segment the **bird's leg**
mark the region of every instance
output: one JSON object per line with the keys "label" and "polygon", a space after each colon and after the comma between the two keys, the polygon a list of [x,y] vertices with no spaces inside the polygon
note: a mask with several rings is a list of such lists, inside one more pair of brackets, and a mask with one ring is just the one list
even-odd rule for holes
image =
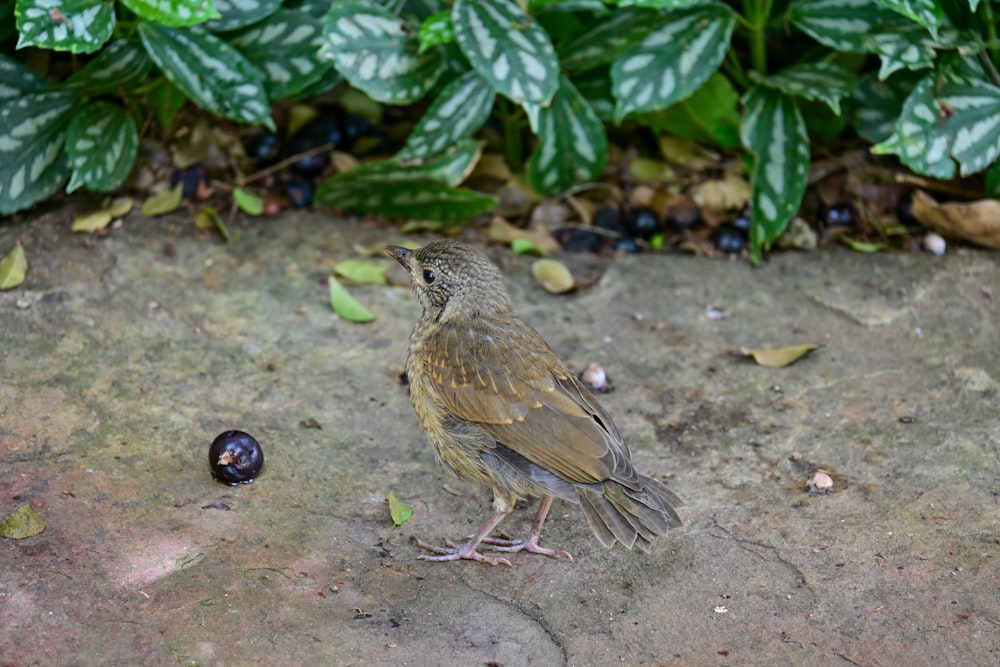
{"label": "bird's leg", "polygon": [[513,507],[504,511],[498,511],[488,519],[470,539],[463,545],[459,547],[449,540],[446,540],[446,548],[432,545],[414,537],[413,540],[418,547],[440,555],[435,556],[427,555],[418,556],[419,560],[439,562],[466,559],[474,560],[493,565],[503,565],[512,566],[507,558],[488,556],[481,553],[476,549],[501,521],[509,514]]}
{"label": "bird's leg", "polygon": [[553,496],[544,496],[534,519],[530,537],[526,540],[517,540],[483,537],[481,541],[492,546],[493,550],[508,552],[526,551],[556,558],[564,558],[572,560],[572,556],[567,551],[544,548],[538,545],[541,529],[553,502]]}

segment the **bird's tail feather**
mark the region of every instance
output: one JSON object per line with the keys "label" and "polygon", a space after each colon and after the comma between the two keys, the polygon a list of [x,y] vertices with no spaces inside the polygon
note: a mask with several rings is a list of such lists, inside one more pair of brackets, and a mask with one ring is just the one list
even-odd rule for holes
{"label": "bird's tail feather", "polygon": [[614,481],[609,481],[596,488],[577,487],[579,503],[594,533],[606,547],[611,547],[616,541],[631,549],[635,546],[647,553],[654,538],[667,532],[668,528],[680,526],[681,522],[675,508],[684,504],[677,496],[659,481],[640,475],[636,487],[626,486]]}

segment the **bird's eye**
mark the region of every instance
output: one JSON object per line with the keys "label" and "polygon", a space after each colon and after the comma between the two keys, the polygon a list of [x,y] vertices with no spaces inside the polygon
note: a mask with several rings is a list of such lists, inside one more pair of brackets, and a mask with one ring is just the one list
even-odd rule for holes
{"label": "bird's eye", "polygon": [[424,269],[422,275],[423,279],[426,284],[430,284],[433,283],[436,277],[435,274],[432,270]]}

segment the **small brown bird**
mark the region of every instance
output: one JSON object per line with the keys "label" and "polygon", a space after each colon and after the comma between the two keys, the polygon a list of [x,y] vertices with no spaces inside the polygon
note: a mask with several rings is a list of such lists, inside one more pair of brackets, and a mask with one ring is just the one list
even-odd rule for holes
{"label": "small brown bird", "polygon": [[[660,482],[635,472],[628,447],[608,414],[537,333],[516,315],[499,270],[485,257],[461,242],[439,239],[416,251],[389,245],[384,249],[406,268],[424,312],[411,333],[406,367],[412,403],[419,421],[441,459],[464,479],[488,483],[494,494],[494,513],[463,546],[447,541],[443,548],[417,540],[417,545],[438,555],[421,555],[422,560],[441,561],[468,559],[510,565],[508,559],[481,554],[477,548],[484,543],[499,551],[513,552],[522,550],[554,557],[572,558],[567,552],[539,547],[540,530],[555,497],[580,505],[595,535],[608,548],[616,542],[648,551],[653,538],[682,523],[674,509],[683,502]],[[490,533],[513,510],[516,502],[531,497],[542,497],[529,538],[525,540],[490,538]]]}

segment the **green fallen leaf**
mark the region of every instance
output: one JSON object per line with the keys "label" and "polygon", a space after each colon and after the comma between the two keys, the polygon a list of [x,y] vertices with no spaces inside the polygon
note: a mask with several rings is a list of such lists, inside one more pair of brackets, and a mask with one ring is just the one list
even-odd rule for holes
{"label": "green fallen leaf", "polygon": [[758,365],[771,368],[779,368],[787,366],[793,363],[810,352],[823,346],[821,345],[808,344],[802,345],[774,348],[766,348],[754,349],[743,347],[739,351],[744,355],[752,357]]}
{"label": "green fallen leaf", "polygon": [[20,506],[9,519],[0,524],[0,537],[12,539],[22,539],[38,535],[46,528],[45,520],[35,512],[28,502]]}
{"label": "green fallen leaf", "polygon": [[853,250],[865,253],[876,253],[888,247],[883,243],[858,241],[844,235],[839,238]]}
{"label": "green fallen leaf", "polygon": [[533,240],[521,237],[523,238],[516,238],[511,241],[511,249],[515,254],[534,255],[543,257],[547,254],[545,250],[539,247]]}
{"label": "green fallen leaf", "polygon": [[335,276],[329,276],[329,293],[331,305],[340,317],[352,322],[359,323],[364,323],[372,321],[375,319],[374,315],[361,304],[336,280]]}
{"label": "green fallen leaf", "polygon": [[144,216],[153,217],[166,214],[174,211],[179,207],[183,198],[183,183],[178,183],[174,188],[157,193],[146,199],[142,206],[141,211]]}
{"label": "green fallen leaf", "polygon": [[195,226],[199,229],[211,230],[214,229],[218,231],[226,242],[238,241],[238,237],[230,230],[214,207],[208,206],[197,213],[194,220]]}
{"label": "green fallen leaf", "polygon": [[249,215],[254,216],[259,216],[263,213],[264,203],[262,198],[242,188],[236,187],[233,192],[234,199],[239,208]]}
{"label": "green fallen leaf", "polygon": [[10,289],[19,286],[24,282],[28,266],[25,253],[22,246],[19,242],[10,253],[0,261],[0,289]]}
{"label": "green fallen leaf", "polygon": [[389,507],[390,516],[395,526],[400,526],[407,522],[412,517],[412,508],[400,500],[398,498],[394,492],[389,492],[386,497]]}
{"label": "green fallen leaf", "polygon": [[376,284],[386,284],[386,273],[389,267],[387,264],[370,261],[358,260],[346,260],[336,264],[335,269],[337,274],[352,281],[357,283]]}

